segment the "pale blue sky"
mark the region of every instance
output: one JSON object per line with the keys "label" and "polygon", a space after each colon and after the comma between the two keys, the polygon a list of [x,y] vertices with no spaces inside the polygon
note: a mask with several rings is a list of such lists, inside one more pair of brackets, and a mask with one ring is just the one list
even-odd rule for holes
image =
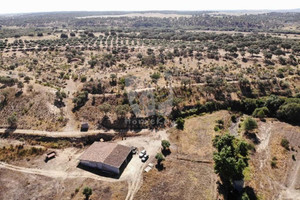
{"label": "pale blue sky", "polygon": [[87,0],[81,1],[75,0],[69,1],[71,0],[2,0],[0,10],[0,14],[7,13],[32,12],[59,11],[111,11],[122,10],[126,11],[155,10],[237,10],[244,9],[242,10],[273,9],[293,9],[300,8],[300,0],[249,0],[245,1],[241,0],[188,0],[181,1],[177,0],[149,0],[145,1],[141,0]]}

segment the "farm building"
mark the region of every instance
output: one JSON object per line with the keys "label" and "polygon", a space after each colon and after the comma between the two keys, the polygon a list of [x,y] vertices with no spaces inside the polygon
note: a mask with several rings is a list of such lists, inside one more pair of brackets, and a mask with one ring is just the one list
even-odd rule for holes
{"label": "farm building", "polygon": [[80,157],[79,159],[81,164],[88,167],[97,168],[103,171],[109,172],[117,174],[121,174],[122,172],[125,168],[132,157],[131,148],[129,147],[114,143],[96,142],[94,142]]}

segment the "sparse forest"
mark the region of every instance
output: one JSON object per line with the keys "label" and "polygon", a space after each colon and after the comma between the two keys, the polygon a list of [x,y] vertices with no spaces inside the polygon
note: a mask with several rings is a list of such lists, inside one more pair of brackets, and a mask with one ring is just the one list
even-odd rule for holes
{"label": "sparse forest", "polygon": [[[65,173],[71,169],[69,165],[75,165],[74,158],[94,141],[114,141],[134,147],[140,143],[139,150],[147,146],[150,152],[144,163],[157,163],[150,172],[145,173],[143,182],[142,173],[146,165],[139,165],[139,175],[131,174],[109,182],[98,174],[87,175],[77,172],[71,175],[77,182],[55,197],[65,199],[66,195],[74,199],[126,199],[132,199],[136,193],[136,199],[276,199],[297,193],[290,188],[300,183],[296,180],[291,184],[288,177],[299,169],[299,160],[300,88],[300,12],[270,12],[254,14],[237,14],[207,11],[120,12],[64,12],[0,15],[0,125],[2,130],[0,142],[1,160],[12,164],[21,163],[28,167],[25,161],[41,168],[37,174],[48,175],[43,170],[48,170],[47,165],[38,162],[44,152],[55,149],[67,158],[71,164],[64,166],[58,161],[53,164],[63,171],[47,178],[68,177]],[[80,183],[76,179],[78,174],[95,181]],[[22,173],[27,170],[2,164],[8,169]],[[235,181],[246,181],[239,192]],[[88,128],[87,133],[80,132],[84,123]],[[12,144],[7,147],[6,142],[11,140],[21,142]],[[279,180],[278,175],[284,176],[287,181]],[[183,180],[174,182],[179,175]],[[7,185],[0,178],[0,184]]]}

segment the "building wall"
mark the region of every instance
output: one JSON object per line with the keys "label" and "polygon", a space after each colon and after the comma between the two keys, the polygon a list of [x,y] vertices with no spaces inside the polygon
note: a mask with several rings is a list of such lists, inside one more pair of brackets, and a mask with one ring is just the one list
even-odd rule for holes
{"label": "building wall", "polygon": [[81,160],[80,163],[83,165],[93,168],[97,168],[104,171],[113,172],[111,173],[119,174],[120,170],[119,172],[119,168],[114,167],[104,164],[105,163],[95,162],[85,161]]}

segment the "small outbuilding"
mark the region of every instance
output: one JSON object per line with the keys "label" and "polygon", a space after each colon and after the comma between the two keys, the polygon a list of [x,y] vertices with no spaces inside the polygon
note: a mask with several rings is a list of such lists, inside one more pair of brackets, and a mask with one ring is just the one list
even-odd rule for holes
{"label": "small outbuilding", "polygon": [[124,170],[131,159],[132,157],[131,148],[126,146],[114,143],[106,142],[95,142],[80,156],[79,161],[80,159],[80,164],[90,167],[99,169],[106,172],[117,174],[121,174],[123,170]]}
{"label": "small outbuilding", "polygon": [[89,124],[86,122],[82,123],[81,124],[81,131],[83,132],[87,132],[89,128]]}

